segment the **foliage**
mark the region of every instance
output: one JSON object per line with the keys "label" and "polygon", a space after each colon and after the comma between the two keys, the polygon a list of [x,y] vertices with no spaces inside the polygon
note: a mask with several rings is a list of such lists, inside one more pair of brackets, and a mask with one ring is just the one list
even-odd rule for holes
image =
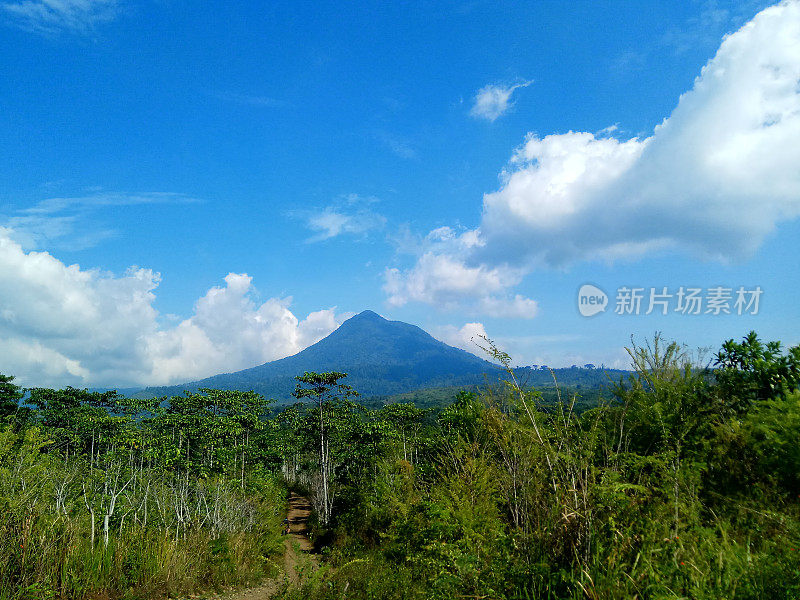
{"label": "foliage", "polygon": [[80,390],[31,390],[32,417],[24,424],[0,429],[0,599],[138,595],[243,582],[266,573],[268,557],[279,552],[284,484],[308,494],[317,510],[312,537],[323,553],[322,566],[298,586],[285,590],[286,598],[603,598],[800,598],[800,401],[797,347],[785,351],[750,334],[741,343],[725,342],[712,369],[696,362],[681,346],[660,337],[629,348],[634,371],[590,406],[580,404],[579,390],[554,385],[545,393],[528,385],[511,366],[511,358],[485,338],[486,351],[507,371],[494,385],[458,392],[447,406],[418,406],[410,402],[359,405],[341,372],[306,372],[295,380],[298,403],[270,416],[269,403],[254,393],[205,390],[147,402]]}
{"label": "foliage", "polygon": [[[763,348],[761,362],[736,362],[737,346],[730,342],[722,348],[727,358],[716,373],[694,362],[681,346],[657,338],[629,349],[635,373],[614,388],[614,398],[579,413],[570,394],[554,404],[520,383],[513,372],[495,388],[460,394],[450,406],[427,416],[400,405],[363,413],[361,419],[384,422],[383,436],[360,478],[346,483],[356,488],[332,519],[336,532],[323,570],[292,597],[315,598],[684,598],[800,598],[800,509],[798,497],[800,404],[792,383],[794,347],[786,355],[750,336],[746,351]],[[499,363],[510,366],[510,358],[485,339],[487,349]],[[416,433],[413,462],[403,444],[413,423]],[[743,381],[760,382],[748,403],[742,403]]]}
{"label": "foliage", "polygon": [[716,376],[720,390],[729,401],[730,409],[739,413],[745,412],[752,403],[777,397],[783,398],[800,386],[800,346],[792,347],[785,355],[781,349],[781,344],[777,341],[762,343],[755,332],[751,331],[740,344],[731,339],[724,343],[716,358]]}
{"label": "foliage", "polygon": [[284,484],[262,466],[253,440],[263,428],[261,419],[266,403],[255,395],[215,391],[172,399],[165,403],[132,401],[111,392],[100,393],[70,388],[59,390],[33,388],[28,401],[34,408],[31,419],[22,426],[10,416],[8,425],[0,426],[0,599],[83,598],[100,594],[144,598],[155,594],[249,582],[266,574],[271,568],[267,559],[281,548],[278,529],[283,506]]}
{"label": "foliage", "polygon": [[20,401],[24,395],[20,387],[12,383],[15,377],[1,374],[0,372],[0,419],[10,416],[16,412]]}

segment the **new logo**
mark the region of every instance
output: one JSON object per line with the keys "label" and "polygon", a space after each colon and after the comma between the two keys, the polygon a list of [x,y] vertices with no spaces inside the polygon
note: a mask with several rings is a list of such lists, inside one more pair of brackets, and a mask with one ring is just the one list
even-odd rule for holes
{"label": "new logo", "polygon": [[608,296],[603,290],[591,284],[583,284],[578,291],[578,309],[581,315],[585,317],[590,317],[606,310],[608,303]]}

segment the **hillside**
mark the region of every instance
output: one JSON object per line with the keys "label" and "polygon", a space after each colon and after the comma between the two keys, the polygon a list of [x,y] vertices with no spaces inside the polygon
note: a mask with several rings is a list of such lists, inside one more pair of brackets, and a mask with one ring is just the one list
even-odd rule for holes
{"label": "hillside", "polygon": [[[436,396],[445,399],[441,403],[426,397],[422,404],[447,404],[459,389],[480,386],[497,381],[504,374],[498,366],[463,350],[452,347],[434,338],[419,327],[399,321],[390,321],[368,310],[345,321],[340,327],[323,339],[295,355],[236,372],[221,374],[200,380],[171,386],[149,387],[132,394],[137,397],[153,397],[179,395],[184,392],[207,388],[230,390],[252,390],[283,403],[294,401],[290,395],[295,388],[294,377],[306,371],[338,371],[348,373],[346,381],[365,398],[386,399],[394,396],[438,388]],[[559,385],[574,389],[595,390],[609,384],[609,376],[617,381],[624,371],[577,368],[554,369]],[[516,370],[521,384],[541,388],[553,387],[553,375],[548,369],[523,367]],[[584,395],[596,397],[596,393]]]}
{"label": "hillside", "polygon": [[391,395],[429,387],[470,386],[483,383],[486,374],[495,379],[499,372],[498,367],[467,352],[440,342],[418,327],[398,321],[389,321],[368,310],[348,319],[330,335],[295,355],[236,372],[217,375],[201,380],[178,385],[146,388],[135,395],[148,397],[179,394],[186,390],[192,391],[203,388],[251,390],[280,401],[289,401],[295,386],[294,376],[307,371],[339,371],[348,373],[347,382],[364,396]]}

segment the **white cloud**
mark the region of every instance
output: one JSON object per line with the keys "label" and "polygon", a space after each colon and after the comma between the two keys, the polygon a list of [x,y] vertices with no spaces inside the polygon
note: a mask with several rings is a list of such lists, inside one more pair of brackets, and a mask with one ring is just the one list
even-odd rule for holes
{"label": "white cloud", "polygon": [[14,2],[7,2],[0,4],[0,10],[10,18],[14,24],[24,29],[41,33],[51,34],[61,31],[69,31],[77,33],[85,33],[92,30],[96,25],[113,20],[119,14],[119,4],[117,0],[23,0]]}
{"label": "white cloud", "polygon": [[518,282],[518,279],[513,272],[506,269],[488,267],[484,265],[468,266],[455,257],[444,254],[425,253],[412,270],[403,274],[397,269],[387,269],[385,290],[389,295],[389,303],[394,306],[401,306],[410,301],[418,301],[433,304],[446,304],[454,297],[469,297],[490,295]]}
{"label": "white cloud", "polygon": [[159,192],[149,193],[131,193],[109,192],[99,190],[87,195],[67,197],[50,197],[27,208],[15,210],[11,216],[4,217],[0,214],[0,226],[5,226],[9,231],[9,235],[26,249],[37,249],[45,246],[52,249],[67,250],[78,250],[92,247],[105,240],[114,237],[117,233],[114,229],[103,227],[95,214],[103,209],[126,206],[157,204],[188,204],[200,201],[184,194]]}
{"label": "white cloud", "polygon": [[475,97],[470,113],[472,117],[494,121],[508,111],[514,105],[511,101],[511,96],[515,90],[526,87],[534,82],[531,81],[524,81],[516,84],[506,86],[498,84],[491,84],[479,89]]}
{"label": "white cloud", "polygon": [[501,188],[484,196],[481,224],[470,233],[479,242],[468,247],[456,244],[421,254],[410,270],[388,270],[386,290],[391,304],[411,300],[439,304],[460,300],[469,293],[485,304],[486,291],[501,298],[528,273],[543,266],[558,267],[579,261],[630,259],[658,252],[679,250],[706,259],[737,260],[749,257],[780,222],[800,217],[800,14],[800,1],[790,0],[764,10],[740,30],[725,37],[715,57],[709,61],[673,111],[647,138],[618,139],[585,132],[571,132],[540,137],[530,133],[501,174]]}
{"label": "white cloud", "polygon": [[589,259],[633,256],[665,248],[687,249],[706,258],[735,259],[749,256],[780,221],[800,216],[800,3],[794,0],[766,9],[740,30],[726,37],[715,56],[703,69],[690,91],[682,95],[675,110],[645,139],[596,138],[593,134],[573,132],[541,138],[530,134],[524,145],[513,155],[499,191],[485,195],[481,233],[488,249],[487,260],[518,262],[542,260],[550,265]]}
{"label": "white cloud", "polygon": [[387,302],[393,306],[401,306],[409,302],[421,302],[434,305],[442,309],[452,309],[459,306],[474,313],[497,317],[515,317],[532,318],[537,312],[536,302],[519,295],[509,299],[504,291],[520,282],[521,272],[517,269],[504,266],[488,266],[484,264],[469,264],[466,257],[483,243],[475,230],[466,230],[459,234],[449,227],[440,227],[430,232],[422,244],[422,250],[414,267],[406,271],[395,268],[386,268],[384,290],[388,296]]}
{"label": "white cloud", "polygon": [[316,233],[305,241],[310,243],[322,241],[343,235],[364,235],[373,230],[382,229],[386,223],[386,217],[371,210],[370,206],[379,200],[372,198],[365,198],[355,194],[349,194],[337,202],[322,209],[311,211],[307,210],[288,212],[289,216],[302,218],[305,222],[307,228]]}
{"label": "white cloud", "polygon": [[296,353],[334,330],[344,317],[331,309],[314,312],[301,321],[288,309],[292,298],[273,298],[257,303],[250,276],[230,273],[222,287],[214,287],[196,302],[192,316],[172,326],[161,326],[161,316],[154,307],[160,276],[152,270],[132,267],[123,277],[64,264],[47,252],[27,252],[9,236],[9,230],[0,228],[0,310],[0,363],[2,372],[16,375],[24,385],[135,385],[175,383],[245,368]]}
{"label": "white cloud", "polygon": [[96,208],[168,203],[194,203],[199,201],[195,198],[183,194],[168,192],[150,192],[138,193],[116,192],[97,190],[90,194],[81,196],[55,197],[48,198],[39,202],[33,206],[19,211],[23,215],[50,215],[70,211],[88,210]]}
{"label": "white cloud", "polygon": [[525,297],[517,293],[511,298],[487,296],[480,298],[479,305],[482,313],[495,317],[504,318],[531,319],[538,315],[538,305],[536,301]]}
{"label": "white cloud", "polygon": [[479,348],[477,344],[486,345],[486,342],[480,336],[488,337],[483,324],[479,322],[474,322],[470,323],[466,323],[460,328],[450,325],[438,327],[433,332],[433,336],[443,342],[454,347],[462,349],[488,360],[487,355]]}

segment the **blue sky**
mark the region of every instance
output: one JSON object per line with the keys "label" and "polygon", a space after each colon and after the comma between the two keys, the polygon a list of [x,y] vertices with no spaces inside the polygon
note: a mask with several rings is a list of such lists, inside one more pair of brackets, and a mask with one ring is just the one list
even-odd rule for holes
{"label": "blue sky", "polygon": [[[345,8],[320,2],[191,4],[170,0],[0,0],[0,278],[0,368],[28,385],[129,385],[176,382],[247,367],[297,352],[364,308],[421,326],[441,339],[468,349],[474,334],[486,332],[522,364],[625,364],[624,345],[659,331],[692,347],[712,347],[755,328],[764,338],[798,344],[800,153],[800,3],[720,2],[467,2],[363,3]],[[758,314],[699,314],[615,315],[615,297],[620,286],[656,288],[763,288]],[[578,313],[577,290],[592,282],[610,296],[607,311],[587,319]]]}

